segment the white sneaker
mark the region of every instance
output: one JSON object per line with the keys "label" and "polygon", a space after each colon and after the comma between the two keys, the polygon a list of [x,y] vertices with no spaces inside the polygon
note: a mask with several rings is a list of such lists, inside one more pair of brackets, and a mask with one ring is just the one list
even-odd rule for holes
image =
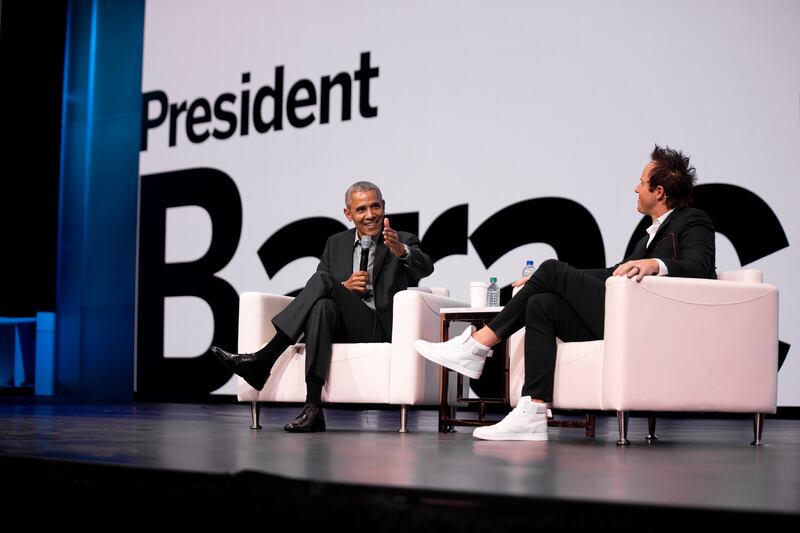
{"label": "white sneaker", "polygon": [[424,357],[447,368],[458,372],[473,379],[478,379],[481,375],[486,358],[491,356],[492,350],[481,345],[471,338],[472,326],[468,326],[459,336],[442,343],[434,343],[422,340],[416,340],[413,344],[414,348]]}
{"label": "white sneaker", "polygon": [[486,440],[512,440],[535,441],[548,441],[547,424],[547,408],[545,403],[532,402],[530,395],[520,398],[516,407],[502,420],[496,424],[476,428],[473,433],[474,437]]}

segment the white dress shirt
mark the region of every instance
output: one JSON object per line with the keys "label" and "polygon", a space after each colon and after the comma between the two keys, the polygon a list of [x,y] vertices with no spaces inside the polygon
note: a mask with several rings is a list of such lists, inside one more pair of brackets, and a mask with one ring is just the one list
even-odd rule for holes
{"label": "white dress shirt", "polygon": [[[666,219],[675,209],[671,209],[656,219],[646,231],[649,236],[646,247],[649,247],[659,228]],[[657,274],[659,276],[664,276],[668,275],[668,270],[664,262],[660,259],[654,258],[659,265],[659,270]]]}

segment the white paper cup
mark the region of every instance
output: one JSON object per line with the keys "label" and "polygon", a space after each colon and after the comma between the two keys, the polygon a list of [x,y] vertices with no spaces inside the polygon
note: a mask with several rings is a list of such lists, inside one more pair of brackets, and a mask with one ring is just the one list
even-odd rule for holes
{"label": "white paper cup", "polygon": [[476,282],[478,281],[469,283],[470,293],[470,305],[477,308],[486,306],[488,287],[488,282]]}

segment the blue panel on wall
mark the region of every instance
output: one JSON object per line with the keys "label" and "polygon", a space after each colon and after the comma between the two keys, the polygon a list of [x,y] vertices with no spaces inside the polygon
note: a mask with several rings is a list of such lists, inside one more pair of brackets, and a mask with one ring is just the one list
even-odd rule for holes
{"label": "blue panel on wall", "polygon": [[69,5],[65,66],[59,225],[57,316],[57,351],[56,394],[92,399],[124,399],[133,396],[133,372],[137,199],[144,0],[108,1],[74,0]]}
{"label": "blue panel on wall", "polygon": [[39,312],[37,315],[36,330],[35,365],[35,394],[38,396],[51,396],[55,393],[54,384],[55,329],[55,314],[47,312]]}

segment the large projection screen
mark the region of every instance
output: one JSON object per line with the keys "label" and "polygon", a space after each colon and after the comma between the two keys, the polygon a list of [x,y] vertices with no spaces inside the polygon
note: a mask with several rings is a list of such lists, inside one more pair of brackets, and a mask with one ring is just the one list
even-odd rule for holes
{"label": "large projection screen", "polygon": [[389,213],[439,251],[434,273],[421,285],[450,287],[453,297],[468,300],[468,282],[496,276],[503,286],[518,278],[525,261],[558,257],[588,267],[620,261],[640,219],[634,189],[654,144],[669,145],[690,155],[699,175],[697,200],[717,224],[717,270],[756,268],[780,290],[780,339],[788,353],[779,374],[779,406],[800,406],[800,358],[795,353],[800,319],[797,240],[800,216],[795,206],[800,170],[800,3],[792,1],[433,1],[158,1],[147,2],[144,44],[137,341],[137,390],[167,388],[153,360],[197,365],[186,378],[193,393],[235,394],[234,381],[219,382],[206,352],[212,342],[235,342],[236,293],[256,290],[285,294],[299,289],[317,265],[314,236],[348,224],[342,213],[345,188],[363,178],[381,186]]}

